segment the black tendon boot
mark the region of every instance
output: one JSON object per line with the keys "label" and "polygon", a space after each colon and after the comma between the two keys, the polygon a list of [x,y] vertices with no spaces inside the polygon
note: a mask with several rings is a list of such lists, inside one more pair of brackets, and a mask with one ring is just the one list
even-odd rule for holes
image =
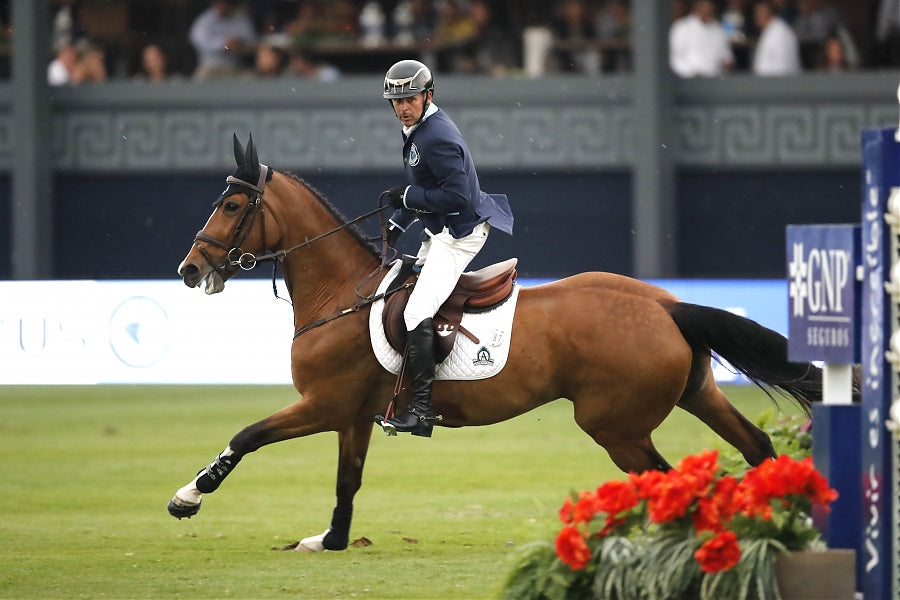
{"label": "black tendon boot", "polygon": [[408,412],[392,418],[386,422],[398,432],[408,432],[418,436],[431,437],[434,421],[431,400],[431,391],[435,373],[435,366],[433,344],[433,329],[432,318],[424,320],[408,334],[408,345],[407,368],[412,378],[412,396]]}

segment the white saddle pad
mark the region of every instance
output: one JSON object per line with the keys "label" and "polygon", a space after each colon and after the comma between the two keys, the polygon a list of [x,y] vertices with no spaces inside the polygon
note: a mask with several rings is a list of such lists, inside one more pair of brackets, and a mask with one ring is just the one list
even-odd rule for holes
{"label": "white saddle pad", "polygon": [[[464,314],[461,324],[480,341],[477,345],[462,333],[458,333],[451,353],[443,362],[436,365],[435,379],[440,380],[474,380],[492,377],[502,370],[508,359],[513,319],[520,286],[515,283],[512,293],[507,300],[495,308],[484,312]],[[391,347],[385,335],[382,323],[384,301],[380,300],[372,304],[369,319],[370,335],[374,352],[379,362],[385,369],[394,374],[398,373],[403,357]],[[398,259],[379,285],[377,293],[382,293],[393,280],[402,265]]]}

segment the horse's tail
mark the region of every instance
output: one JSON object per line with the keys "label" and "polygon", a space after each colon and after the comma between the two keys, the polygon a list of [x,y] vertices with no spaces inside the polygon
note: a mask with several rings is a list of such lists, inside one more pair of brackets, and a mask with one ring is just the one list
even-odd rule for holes
{"label": "horse's tail", "polygon": [[817,366],[807,362],[790,362],[787,358],[787,339],[779,333],[765,327],[754,321],[720,309],[681,302],[660,302],[670,314],[693,351],[708,354],[713,350],[774,399],[773,391],[792,399],[808,413],[811,409],[811,404],[822,400],[822,372]]}

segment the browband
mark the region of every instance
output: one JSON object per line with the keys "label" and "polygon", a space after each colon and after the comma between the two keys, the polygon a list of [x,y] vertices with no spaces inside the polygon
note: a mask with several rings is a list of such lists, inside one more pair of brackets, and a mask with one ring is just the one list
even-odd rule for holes
{"label": "browband", "polygon": [[268,175],[269,167],[260,163],[260,174],[258,182],[255,185],[230,175],[226,177],[226,184],[239,184],[255,191],[261,195],[263,194]]}

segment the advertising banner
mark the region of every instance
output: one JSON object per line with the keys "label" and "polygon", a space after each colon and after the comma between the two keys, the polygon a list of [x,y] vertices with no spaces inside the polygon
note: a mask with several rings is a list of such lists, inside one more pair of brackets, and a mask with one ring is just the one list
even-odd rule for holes
{"label": "advertising banner", "polygon": [[839,364],[859,363],[859,284],[856,280],[856,267],[859,255],[860,225],[788,225],[786,240],[789,305],[789,335],[788,356],[790,360],[799,362],[816,361]]}
{"label": "advertising banner", "polygon": [[[290,349],[294,327],[291,305],[274,297],[270,281],[232,279],[222,293],[209,296],[187,288],[179,281],[84,281],[0,282],[0,384],[96,384],[100,383],[193,384],[290,384]],[[720,281],[668,280],[655,282],[687,301],[718,307],[749,317],[781,333],[787,333],[786,283],[782,280]],[[714,373],[719,382],[741,383],[745,382],[733,369],[716,363]],[[534,280],[521,280],[525,288],[541,282]]]}

